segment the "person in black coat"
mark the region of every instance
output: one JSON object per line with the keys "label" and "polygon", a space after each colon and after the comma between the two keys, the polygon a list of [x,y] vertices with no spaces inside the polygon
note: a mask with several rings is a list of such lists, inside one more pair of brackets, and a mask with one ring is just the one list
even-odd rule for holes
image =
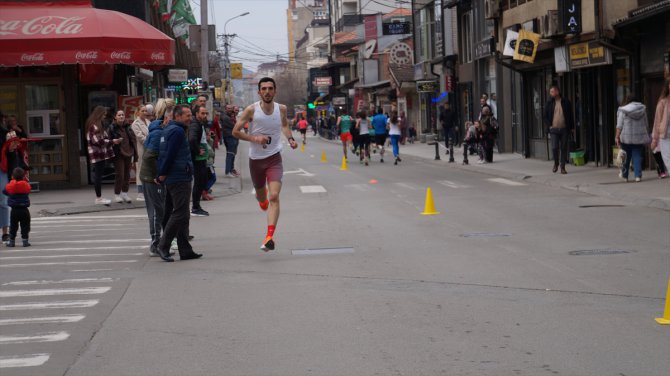
{"label": "person in black coat", "polygon": [[451,109],[449,102],[445,102],[444,107],[439,116],[440,121],[443,128],[445,140],[445,145],[447,149],[446,153],[450,155],[449,162],[454,162],[453,151],[453,146],[456,141],[456,125],[457,117],[456,112]]}
{"label": "person in black coat", "polygon": [[571,136],[574,131],[574,117],[572,105],[569,100],[561,97],[559,86],[553,85],[550,89],[550,94],[551,98],[545,106],[543,119],[544,125],[550,138],[553,155],[554,163],[552,171],[556,173],[560,164],[561,174],[567,174],[565,166],[568,160],[568,144]]}

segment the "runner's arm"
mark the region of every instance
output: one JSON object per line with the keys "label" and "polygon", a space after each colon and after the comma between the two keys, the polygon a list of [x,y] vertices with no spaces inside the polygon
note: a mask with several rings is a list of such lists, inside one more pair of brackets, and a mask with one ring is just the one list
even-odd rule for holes
{"label": "runner's arm", "polygon": [[238,119],[232,131],[233,136],[239,139],[254,143],[261,144],[261,145],[267,143],[267,136],[258,135],[254,135],[248,134],[242,131],[245,124],[253,119],[254,111],[253,105],[251,105],[246,108]]}
{"label": "runner's arm", "polygon": [[281,124],[283,133],[289,142],[292,149],[296,149],[298,144],[293,137],[291,130],[288,123],[287,114],[287,109],[285,105],[280,105]]}

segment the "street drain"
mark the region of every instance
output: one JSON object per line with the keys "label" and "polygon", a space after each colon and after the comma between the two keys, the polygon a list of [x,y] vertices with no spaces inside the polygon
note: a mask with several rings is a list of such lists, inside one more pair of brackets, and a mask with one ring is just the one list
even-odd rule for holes
{"label": "street drain", "polygon": [[571,255],[600,255],[621,254],[632,253],[637,252],[632,250],[626,250],[610,248],[603,249],[580,250],[572,251],[568,253]]}
{"label": "street drain", "polygon": [[335,254],[349,254],[354,253],[354,249],[345,247],[346,248],[324,248],[310,249],[296,250],[292,250],[292,255],[312,255]]}
{"label": "street drain", "polygon": [[594,205],[581,205],[577,207],[582,208],[598,208],[617,207],[625,207],[625,205],[615,204],[604,204],[600,205],[596,204]]}
{"label": "street drain", "polygon": [[467,238],[478,237],[508,237],[512,235],[508,233],[466,233],[461,235],[461,237]]}

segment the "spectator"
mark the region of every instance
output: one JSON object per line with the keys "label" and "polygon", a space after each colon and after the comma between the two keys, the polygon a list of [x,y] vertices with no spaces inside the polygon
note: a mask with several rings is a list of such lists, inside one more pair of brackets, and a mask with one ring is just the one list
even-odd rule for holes
{"label": "spectator", "polygon": [[658,147],[661,152],[663,160],[666,166],[670,167],[670,84],[670,79],[666,79],[665,83],[658,101],[655,114],[652,135],[651,149],[654,150]]}
{"label": "spectator", "polygon": [[[10,218],[9,208],[7,204],[7,196],[4,194],[0,194],[0,226],[2,229],[2,242],[7,242],[9,239],[9,234],[8,234]],[[6,127],[6,119],[3,113],[0,110],[0,150],[2,150],[5,142],[8,131]],[[5,186],[8,182],[8,175],[0,172],[0,186]]]}
{"label": "spectator", "polygon": [[235,159],[237,152],[239,140],[232,135],[232,131],[234,127],[236,119],[235,107],[231,105],[225,105],[225,111],[222,115],[221,120],[223,139],[226,149],[226,159],[224,172],[224,176],[228,178],[232,178],[241,176],[235,168]]}
{"label": "spectator", "polygon": [[118,110],[115,115],[112,125],[110,126],[112,137],[121,141],[117,144],[114,144],[114,154],[115,184],[114,188],[115,196],[115,202],[119,203],[123,202],[130,203],[132,201],[128,195],[130,175],[131,168],[138,158],[136,138],[129,125],[125,120],[125,114],[123,110]]}
{"label": "spectator", "polygon": [[132,124],[131,127],[136,139],[136,148],[139,159],[138,159],[135,167],[137,192],[138,192],[137,201],[144,201],[143,186],[142,180],[140,178],[140,172],[142,165],[142,161],[141,156],[143,155],[144,149],[143,145],[148,135],[148,128],[150,123],[147,108],[148,105],[141,105],[135,113],[135,119]]}
{"label": "spectator", "polygon": [[198,106],[195,108],[196,120],[188,125],[188,139],[193,165],[193,179],[194,179],[192,191],[192,205],[191,216],[207,216],[210,214],[202,208],[200,204],[201,198],[207,182],[207,168],[208,150],[207,146],[208,112],[207,108],[203,106]]}
{"label": "spectator", "polygon": [[29,209],[30,203],[29,195],[31,188],[26,178],[24,169],[17,167],[12,171],[12,179],[3,189],[3,194],[8,195],[8,204],[11,208],[9,242],[8,240],[7,247],[15,247],[15,240],[20,224],[23,248],[31,246],[29,242],[30,222],[31,221]]}
{"label": "spectator", "polygon": [[121,140],[113,137],[103,124],[103,120],[108,110],[101,106],[96,106],[86,121],[86,128],[89,160],[93,168],[93,180],[96,197],[95,204],[109,205],[112,201],[102,197],[101,185],[106,161],[113,160],[115,156],[113,146],[119,144]]}
{"label": "spectator", "polygon": [[626,158],[621,169],[619,176],[628,182],[629,170],[632,159],[636,182],[640,182],[642,177],[642,155],[644,150],[644,146],[650,142],[648,130],[648,124],[646,112],[646,106],[639,102],[629,93],[617,112],[617,120],[615,141],[617,146],[623,149],[626,153]]}

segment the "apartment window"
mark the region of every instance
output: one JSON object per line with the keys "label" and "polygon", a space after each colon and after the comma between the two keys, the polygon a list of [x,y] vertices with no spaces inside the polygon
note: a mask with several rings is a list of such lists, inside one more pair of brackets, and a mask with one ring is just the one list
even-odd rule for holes
{"label": "apartment window", "polygon": [[472,61],[473,45],[472,39],[473,41],[472,16],[472,11],[469,11],[461,15],[461,26],[460,41],[461,63],[468,63]]}

